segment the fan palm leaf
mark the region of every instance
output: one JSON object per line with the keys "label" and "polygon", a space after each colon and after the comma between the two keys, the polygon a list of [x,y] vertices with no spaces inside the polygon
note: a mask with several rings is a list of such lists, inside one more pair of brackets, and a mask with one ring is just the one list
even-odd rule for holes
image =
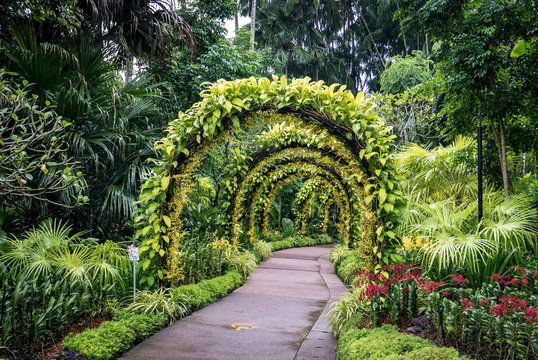
{"label": "fan palm leaf", "polygon": [[62,267],[65,271],[64,276],[71,281],[76,280],[84,280],[88,279],[89,271],[91,267],[91,255],[92,249],[85,247],[76,247],[72,249],[64,248],[60,249],[55,253],[53,258],[55,263],[58,267]]}

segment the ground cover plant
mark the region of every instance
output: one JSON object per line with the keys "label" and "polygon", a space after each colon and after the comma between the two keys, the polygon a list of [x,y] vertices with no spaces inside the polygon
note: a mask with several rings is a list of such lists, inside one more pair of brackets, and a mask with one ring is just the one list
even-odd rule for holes
{"label": "ground cover plant", "polygon": [[454,348],[439,348],[428,341],[412,335],[401,333],[398,328],[394,326],[385,325],[374,329],[359,329],[350,327],[341,333],[338,343],[338,353],[339,359],[346,359],[350,360],[359,359],[382,359],[401,360],[405,359],[420,360],[424,359],[455,360],[462,358]]}

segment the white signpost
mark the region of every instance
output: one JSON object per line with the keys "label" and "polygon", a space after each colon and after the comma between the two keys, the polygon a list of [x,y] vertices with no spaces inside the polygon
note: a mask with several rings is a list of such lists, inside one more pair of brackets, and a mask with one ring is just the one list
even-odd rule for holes
{"label": "white signpost", "polygon": [[129,259],[134,262],[133,263],[133,300],[135,300],[136,292],[136,263],[139,259],[139,249],[133,245],[130,245],[128,249]]}

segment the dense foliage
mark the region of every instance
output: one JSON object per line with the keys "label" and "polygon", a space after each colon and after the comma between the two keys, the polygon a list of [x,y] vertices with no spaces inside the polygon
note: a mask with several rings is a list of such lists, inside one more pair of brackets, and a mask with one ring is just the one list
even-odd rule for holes
{"label": "dense foliage", "polygon": [[[0,6],[0,357],[39,353],[79,324],[114,317],[100,328],[68,337],[64,342],[91,358],[112,358],[165,325],[221,297],[240,284],[274,249],[340,242],[330,255],[339,276],[354,289],[332,311],[333,330],[340,335],[340,358],[458,358],[454,349],[432,347],[430,342],[398,333],[395,328],[360,329],[388,323],[424,329],[420,335],[477,358],[536,358],[536,280],[538,244],[538,94],[536,1],[460,0],[338,1],[318,0],[119,0],[4,0]],[[476,125],[483,123],[483,218],[479,220]],[[126,242],[140,245],[138,295],[132,299],[132,271],[126,256]],[[249,16],[252,24],[239,28],[239,15]],[[225,22],[236,17],[235,34],[226,29]]]}

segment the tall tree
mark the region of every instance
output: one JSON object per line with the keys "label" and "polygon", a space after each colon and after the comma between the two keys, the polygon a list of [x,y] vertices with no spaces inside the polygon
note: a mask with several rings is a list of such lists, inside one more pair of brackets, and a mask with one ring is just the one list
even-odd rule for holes
{"label": "tall tree", "polygon": [[531,39],[537,37],[536,17],[537,9],[535,1],[521,0],[506,2],[494,0],[473,1],[469,0],[452,1],[448,0],[437,1],[425,0],[402,0],[402,23],[406,29],[419,28],[432,36],[437,43],[434,56],[439,63],[438,68],[443,76],[441,91],[445,96],[443,105],[449,121],[450,131],[458,133],[465,129],[473,129],[476,117],[483,117],[496,144],[505,195],[509,195],[509,187],[507,151],[511,129],[530,126],[529,119],[536,118],[536,74],[533,70],[538,59],[538,45],[533,44],[522,58],[513,58],[510,51],[519,39]]}

